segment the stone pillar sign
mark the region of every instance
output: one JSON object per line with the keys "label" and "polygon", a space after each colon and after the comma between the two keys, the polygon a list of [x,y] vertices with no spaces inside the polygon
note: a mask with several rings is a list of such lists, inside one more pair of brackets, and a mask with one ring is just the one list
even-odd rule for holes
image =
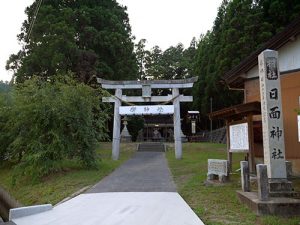
{"label": "stone pillar sign", "polygon": [[258,56],[259,72],[260,85],[261,105],[263,132],[264,162],[267,166],[268,178],[271,179],[286,179],[287,177],[285,159],[285,147],[284,138],[283,119],[281,99],[281,95],[280,76],[278,64],[278,52],[271,50],[265,50]]}

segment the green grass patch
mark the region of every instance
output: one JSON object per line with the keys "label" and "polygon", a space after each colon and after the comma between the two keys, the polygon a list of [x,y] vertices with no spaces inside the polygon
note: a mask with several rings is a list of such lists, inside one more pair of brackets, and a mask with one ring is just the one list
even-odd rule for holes
{"label": "green grass patch", "polygon": [[54,205],[75,192],[89,185],[95,184],[110,173],[133,154],[135,150],[135,144],[121,144],[120,159],[121,160],[115,161],[111,159],[111,143],[100,143],[97,152],[99,157],[98,164],[99,168],[96,170],[91,170],[83,169],[77,161],[64,161],[62,166],[64,170],[43,178],[41,182],[37,183],[33,183],[29,180],[25,179],[12,186],[13,165],[7,164],[1,166],[0,175],[0,184],[7,190],[20,202],[25,205],[41,204],[50,203]]}
{"label": "green grass patch", "polygon": [[[231,224],[240,224],[249,225],[253,224],[266,225],[272,224],[273,225],[281,224],[290,225],[300,224],[300,217],[290,218],[283,218],[272,216],[257,217],[249,208],[239,202],[236,194],[236,190],[241,190],[240,176],[240,172],[236,171],[240,166],[239,162],[243,160],[245,155],[241,153],[233,154],[233,173],[230,177],[230,182],[222,186],[205,186],[204,183],[207,177],[207,159],[226,159],[226,146],[222,144],[202,143],[185,143],[183,146],[183,160],[177,160],[175,159],[173,150],[168,151],[166,154],[171,171],[179,193],[186,201],[206,225]],[[299,180],[294,183],[298,186]]]}

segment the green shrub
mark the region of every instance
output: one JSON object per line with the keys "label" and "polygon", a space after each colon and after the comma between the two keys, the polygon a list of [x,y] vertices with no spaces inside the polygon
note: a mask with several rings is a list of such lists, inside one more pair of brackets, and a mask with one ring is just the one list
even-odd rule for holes
{"label": "green shrub", "polygon": [[18,161],[15,172],[17,177],[21,175],[27,175],[35,179],[39,178],[60,169],[60,162],[64,159],[68,158],[77,159],[87,168],[92,168],[96,167],[96,155],[95,153],[96,141],[106,139],[106,131],[107,109],[101,102],[101,98],[104,92],[100,89],[94,89],[84,84],[76,82],[67,76],[58,77],[54,80],[48,81],[35,77],[15,87],[12,93],[12,103],[8,114],[4,109],[5,105],[1,106],[2,110],[0,115],[6,118],[5,124],[0,132],[6,132],[10,138],[10,142],[5,150],[10,159]]}
{"label": "green shrub", "polygon": [[8,158],[8,154],[7,150],[10,143],[12,142],[13,138],[7,131],[8,129],[8,123],[7,123],[9,116],[11,113],[11,107],[12,103],[11,92],[2,92],[1,90],[0,95],[0,162],[7,159]]}

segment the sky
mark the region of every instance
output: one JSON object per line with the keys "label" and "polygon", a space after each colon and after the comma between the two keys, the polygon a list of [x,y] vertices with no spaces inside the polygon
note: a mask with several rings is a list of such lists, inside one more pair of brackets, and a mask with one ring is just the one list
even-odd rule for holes
{"label": "sky", "polygon": [[[217,14],[217,10],[220,5],[222,0],[116,0],[122,5],[127,6],[127,11],[132,29],[132,34],[136,37],[135,42],[137,42],[141,39],[147,39],[146,46],[149,49],[157,45],[163,50],[181,43],[188,47],[193,37],[199,38],[201,34],[204,34],[212,28],[214,20]],[[34,0],[15,0],[4,1],[0,1],[0,26],[1,30],[0,37],[0,80],[11,80],[11,72],[5,70],[5,66],[10,54],[18,52],[21,48],[17,40],[17,34],[20,33],[22,24],[26,17],[24,12],[26,7],[32,4]]]}

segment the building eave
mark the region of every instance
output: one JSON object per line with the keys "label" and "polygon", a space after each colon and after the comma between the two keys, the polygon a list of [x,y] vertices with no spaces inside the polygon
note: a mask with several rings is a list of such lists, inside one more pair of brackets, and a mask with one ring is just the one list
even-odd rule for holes
{"label": "building eave", "polygon": [[226,108],[210,113],[209,116],[210,119],[226,119],[224,120],[231,119],[240,119],[248,115],[260,115],[261,113],[261,103],[257,101],[253,102],[251,102],[237,105]]}

